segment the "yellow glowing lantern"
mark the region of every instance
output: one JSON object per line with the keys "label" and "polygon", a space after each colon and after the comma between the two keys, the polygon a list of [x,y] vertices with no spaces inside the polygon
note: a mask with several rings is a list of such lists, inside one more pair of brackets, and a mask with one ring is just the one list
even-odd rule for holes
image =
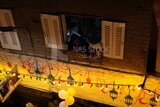
{"label": "yellow glowing lantern", "polygon": [[62,99],[66,99],[68,97],[68,93],[64,90],[60,90],[58,94],[58,96]]}
{"label": "yellow glowing lantern", "polygon": [[74,100],[73,96],[68,96],[68,99],[67,97],[66,101],[68,105],[72,105],[73,104],[75,100]]}
{"label": "yellow glowing lantern", "polygon": [[74,88],[70,87],[71,88],[68,88],[67,92],[69,96],[74,96],[76,94],[76,90]]}

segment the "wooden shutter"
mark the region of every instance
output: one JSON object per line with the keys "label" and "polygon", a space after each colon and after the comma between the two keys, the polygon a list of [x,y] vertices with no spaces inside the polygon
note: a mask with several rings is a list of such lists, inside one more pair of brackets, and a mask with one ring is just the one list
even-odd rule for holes
{"label": "wooden shutter", "polygon": [[52,39],[51,36],[52,38],[51,34],[52,36],[52,31],[50,30],[52,30],[50,26],[50,24],[49,15],[46,15],[42,14],[41,17],[42,26],[44,34],[45,42],[47,47],[51,47],[51,46],[53,42],[52,43]]}
{"label": "wooden shutter", "polygon": [[52,48],[63,49],[62,42],[62,35],[60,21],[59,16],[51,15],[42,14],[41,16],[42,26],[44,33],[45,40],[46,44],[46,46]]}
{"label": "wooden shutter", "polygon": [[122,59],[123,59],[124,49],[124,42],[125,28],[125,23],[114,23],[113,26],[114,24],[113,32],[114,30],[113,35],[113,58]]}
{"label": "wooden shutter", "polygon": [[62,25],[64,38],[64,43],[67,43],[67,32],[66,19],[65,15],[61,15]]}
{"label": "wooden shutter", "polygon": [[112,57],[112,34],[113,30],[112,32],[113,24],[114,23],[107,21],[102,21],[102,37],[103,51],[103,56],[108,57]]}
{"label": "wooden shutter", "polygon": [[60,18],[61,17],[52,15],[50,16],[51,20],[50,18],[51,21],[53,30],[52,29],[53,33],[52,34],[54,35],[52,35],[55,42],[54,44],[56,45],[57,49],[63,49],[62,44],[62,32],[60,20]]}
{"label": "wooden shutter", "polygon": [[[11,31],[13,32],[4,32],[0,34],[0,38],[3,49],[4,48],[17,50],[21,50],[21,48],[18,36],[16,31]],[[4,27],[8,27],[11,26],[15,27],[15,26],[12,14],[10,10],[4,10],[0,9],[0,24],[1,24],[0,26]]]}
{"label": "wooden shutter", "polygon": [[[9,48],[10,47],[9,42],[6,35],[4,35],[6,34],[1,32],[0,34],[0,38],[1,44],[3,48]],[[0,25],[1,27],[5,26],[5,19],[3,13],[3,12],[0,8]]]}

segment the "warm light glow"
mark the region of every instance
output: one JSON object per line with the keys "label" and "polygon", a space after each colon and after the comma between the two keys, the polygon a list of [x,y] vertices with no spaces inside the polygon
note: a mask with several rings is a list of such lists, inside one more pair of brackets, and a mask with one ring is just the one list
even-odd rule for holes
{"label": "warm light glow", "polygon": [[22,76],[18,75],[18,79],[19,78]]}
{"label": "warm light glow", "polygon": [[68,97],[68,93],[64,90],[60,90],[58,93],[59,98],[63,99],[67,99]]}
{"label": "warm light glow", "polygon": [[68,86],[69,88],[70,84],[68,82],[66,86]]}
{"label": "warm light glow", "polygon": [[71,87],[67,89],[67,92],[69,96],[75,96],[76,92],[76,90],[72,87]]}
{"label": "warm light glow", "polygon": [[105,90],[108,90],[108,85],[106,85]]}
{"label": "warm light glow", "polygon": [[137,90],[141,90],[141,86],[138,85],[136,86]]}
{"label": "warm light glow", "polygon": [[52,82],[55,86],[56,82],[55,81]]}
{"label": "warm light glow", "polygon": [[76,88],[78,85],[76,81],[74,85]]}
{"label": "warm light glow", "polygon": [[58,86],[61,86],[61,83],[59,81]]}
{"label": "warm light glow", "polygon": [[100,90],[102,90],[104,88],[103,85],[101,85]]}
{"label": "warm light glow", "polygon": [[152,93],[149,89],[148,94],[149,95]]}
{"label": "warm light glow", "polygon": [[13,73],[13,76],[16,76],[16,73]]}
{"label": "warm light glow", "polygon": [[155,99],[158,103],[159,99],[159,96],[155,97]]}
{"label": "warm light glow", "polygon": [[82,83],[81,88],[84,88],[84,83]]}
{"label": "warm light glow", "polygon": [[92,87],[94,85],[92,84],[89,86]]}

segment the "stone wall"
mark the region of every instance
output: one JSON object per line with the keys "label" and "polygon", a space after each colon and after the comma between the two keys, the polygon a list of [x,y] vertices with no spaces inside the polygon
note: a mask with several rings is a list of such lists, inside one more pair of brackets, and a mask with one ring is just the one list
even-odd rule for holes
{"label": "stone wall", "polygon": [[[20,28],[16,30],[17,30],[22,48],[22,51],[6,50],[8,52],[14,52],[19,54],[33,55],[36,54],[36,56],[40,56],[40,57],[48,57],[49,59],[50,55],[51,55],[51,49],[50,48],[46,48],[46,46],[45,46],[44,37],[43,37],[43,31],[42,31],[41,21],[40,21],[40,13],[56,14],[59,15],[59,14],[76,14],[76,15],[84,15],[84,16],[96,16],[96,17],[102,17],[104,20],[122,21],[126,23],[126,32],[125,33],[124,59],[123,60],[112,59],[112,58],[105,58],[103,59],[104,60],[101,67],[110,68],[130,72],[130,73],[144,74],[145,71],[146,71],[146,65],[147,65],[148,49],[149,49],[149,39],[151,34],[152,19],[153,10],[152,10],[152,0],[148,0],[144,4],[143,1],[140,1],[140,0],[125,0],[126,1],[116,0],[116,1],[112,1],[112,0],[99,0],[98,2],[97,0],[81,0],[81,1],[78,1],[78,0],[59,0],[59,1],[53,0],[52,2],[51,0],[41,0],[41,1],[37,1],[37,0],[29,0],[24,2],[25,1],[15,0],[15,1],[10,1],[10,0],[1,0],[0,8],[11,9],[14,17],[16,27],[24,27],[27,28],[29,31],[26,31],[26,29],[22,29]],[[29,37],[29,32],[33,41],[33,45],[35,45],[32,47],[31,41]],[[35,52],[33,52],[33,47],[34,47],[35,50]]]}
{"label": "stone wall", "polygon": [[160,70],[160,1],[159,0],[155,0],[154,7],[154,8],[156,19],[158,30],[158,36],[157,41],[158,39],[157,50],[157,57],[156,66],[156,70],[159,74]]}

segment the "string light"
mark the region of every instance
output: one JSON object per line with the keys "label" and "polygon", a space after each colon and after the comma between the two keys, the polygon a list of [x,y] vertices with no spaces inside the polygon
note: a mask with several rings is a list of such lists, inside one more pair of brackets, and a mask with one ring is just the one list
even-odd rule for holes
{"label": "string light", "polygon": [[91,84],[90,87],[93,87],[93,84]]}
{"label": "string light", "polygon": [[101,83],[100,90],[102,90],[104,88],[102,84]]}
{"label": "string light", "polygon": [[60,81],[58,82],[58,86],[61,86]]}
{"label": "string light", "polygon": [[82,82],[81,88],[84,88],[84,83]]}
{"label": "string light", "polygon": [[141,90],[141,86],[139,85],[136,86],[137,90]]}
{"label": "string light", "polygon": [[30,76],[30,79],[32,79],[32,76]]}
{"label": "string light", "polygon": [[18,75],[18,79],[19,78],[22,76]]}
{"label": "string light", "polygon": [[74,85],[76,88],[78,85],[76,81]]}
{"label": "string light", "polygon": [[148,92],[148,95],[152,94],[151,93],[150,89]]}
{"label": "string light", "polygon": [[52,84],[55,85],[57,83],[54,81],[52,81]]}
{"label": "string light", "polygon": [[159,99],[159,96],[155,97],[155,99],[158,103]]}
{"label": "string light", "polygon": [[[155,98],[155,99],[158,103],[160,94],[156,93],[156,92],[146,88],[145,88],[141,86],[145,84],[140,84],[142,85],[138,85],[136,86],[137,90],[141,90],[141,89],[149,91],[148,92],[148,94],[155,93],[153,94],[157,95]],[[113,84],[107,84],[97,83],[90,83],[90,88],[93,87],[94,84],[96,84],[100,86],[100,89],[103,89],[103,87],[106,91],[108,89],[108,85],[112,85],[113,86]],[[44,81],[48,80],[52,80],[52,82],[49,82],[53,85],[57,84],[55,83],[57,82],[54,82],[59,80],[54,78],[55,77],[52,78],[53,75],[51,76],[51,75],[47,77],[49,78],[40,77],[39,80],[41,80],[41,78],[44,78]],[[33,76],[26,74],[19,74],[18,75],[14,72],[13,74],[12,72],[12,76],[16,76],[16,74],[18,78],[22,77],[20,76],[23,75],[23,79],[24,78],[27,76],[29,76],[31,80],[33,77],[37,77],[35,76],[31,75]],[[81,88],[84,88],[84,84],[89,84],[86,82],[82,82],[74,81],[74,80],[73,78],[74,84],[74,86],[78,86],[78,84],[81,84]],[[117,85],[118,90],[120,86],[129,86],[127,87],[133,86],[133,89],[135,85],[128,84],[130,85],[124,84],[114,84],[115,85]],[[67,82],[67,86],[71,86],[68,82],[68,80],[61,80]],[[61,86],[60,81],[58,82],[58,86]],[[9,73],[5,71],[7,75]],[[36,79],[38,80],[38,76]]]}
{"label": "string light", "polygon": [[11,74],[14,76],[16,76],[16,73]]}
{"label": "string light", "polygon": [[119,89],[121,87],[118,85],[117,89]]}
{"label": "string light", "polygon": [[108,85],[106,85],[105,90],[108,90]]}

